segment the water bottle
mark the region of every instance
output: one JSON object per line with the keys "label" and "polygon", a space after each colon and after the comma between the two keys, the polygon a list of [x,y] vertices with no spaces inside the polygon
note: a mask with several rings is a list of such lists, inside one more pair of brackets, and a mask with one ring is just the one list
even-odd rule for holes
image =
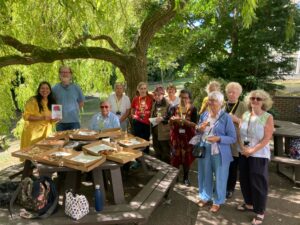
{"label": "water bottle", "polygon": [[95,209],[98,213],[99,212],[103,210],[103,197],[101,193],[100,186],[101,185],[95,185]]}

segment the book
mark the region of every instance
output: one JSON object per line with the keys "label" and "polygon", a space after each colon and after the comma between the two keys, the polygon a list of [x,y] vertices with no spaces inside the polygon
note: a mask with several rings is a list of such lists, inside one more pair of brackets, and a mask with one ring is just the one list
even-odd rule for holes
{"label": "book", "polygon": [[53,119],[57,119],[61,120],[62,118],[62,105],[56,104],[52,104],[51,107],[51,118]]}

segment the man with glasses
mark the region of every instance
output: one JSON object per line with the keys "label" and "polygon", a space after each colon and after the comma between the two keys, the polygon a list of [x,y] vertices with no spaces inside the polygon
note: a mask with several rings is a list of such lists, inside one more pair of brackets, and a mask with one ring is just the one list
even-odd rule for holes
{"label": "man with glasses", "polygon": [[91,122],[90,123],[90,128],[91,130],[102,131],[106,129],[117,128],[121,127],[120,126],[120,121],[118,116],[111,112],[110,111],[110,105],[108,101],[106,100],[102,100],[104,101],[100,101],[100,112],[96,113],[92,118]]}
{"label": "man with glasses", "polygon": [[61,82],[55,85],[52,89],[55,98],[57,103],[62,105],[62,120],[57,124],[56,129],[58,131],[70,130],[75,129],[80,129],[80,124],[79,113],[81,108],[83,107],[85,98],[80,87],[72,82],[72,71],[70,67],[62,65],[59,69],[59,77]]}

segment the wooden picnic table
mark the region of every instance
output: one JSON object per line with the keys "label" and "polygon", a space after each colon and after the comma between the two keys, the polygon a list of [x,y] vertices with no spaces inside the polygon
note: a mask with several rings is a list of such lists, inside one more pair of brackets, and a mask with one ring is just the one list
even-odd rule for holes
{"label": "wooden picnic table", "polygon": [[[106,197],[106,193],[105,186],[110,187],[107,184],[107,180],[103,180],[103,173],[108,171],[108,175],[111,181],[111,186],[110,184],[111,189],[107,189],[112,192],[115,204],[120,204],[125,203],[123,184],[121,172],[121,166],[123,165],[112,161],[107,161],[92,170],[92,172],[94,185],[99,184],[103,197],[104,204]],[[44,175],[51,176],[55,172],[66,172],[65,186],[64,189],[66,190],[73,189],[75,192],[78,187],[78,183],[81,179],[80,174],[77,170],[71,168],[63,167],[51,166],[40,163],[37,163],[36,166],[38,171],[40,175]]]}
{"label": "wooden picnic table", "polygon": [[296,184],[300,184],[300,160],[293,159],[289,158],[289,152],[291,139],[296,138],[300,138],[300,124],[288,121],[275,120],[275,130],[273,135],[274,145],[274,156],[271,160],[277,163],[277,171],[291,179]]}

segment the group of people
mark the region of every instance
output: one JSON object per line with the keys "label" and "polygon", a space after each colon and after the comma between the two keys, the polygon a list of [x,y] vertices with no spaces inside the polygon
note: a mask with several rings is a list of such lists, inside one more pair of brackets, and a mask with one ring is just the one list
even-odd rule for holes
{"label": "group of people", "polygon": [[[148,85],[144,82],[140,82],[137,87],[137,94],[131,102],[125,91],[124,85],[120,83],[115,83],[114,92],[107,100],[100,101],[100,111],[93,116],[90,123],[90,130],[104,130],[110,128],[120,128],[126,132],[131,124],[131,133],[148,141],[152,134],[153,148],[157,158],[178,168],[182,165],[183,173],[183,183],[190,186],[189,175],[190,166],[195,159],[192,153],[193,145],[190,140],[195,137],[205,148],[205,156],[198,159],[199,206],[204,207],[212,203],[210,212],[218,212],[225,200],[233,195],[239,170],[239,179],[244,201],[237,209],[241,211],[253,211],[257,215],[252,219],[252,224],[262,224],[264,217],[268,191],[268,162],[270,158],[270,149],[269,144],[274,128],[272,115],[267,112],[272,107],[272,101],[268,93],[262,90],[254,90],[247,94],[243,102],[239,99],[243,89],[238,82],[229,82],[225,88],[226,100],[221,91],[221,85],[215,81],[211,81],[207,86],[206,90],[208,94],[203,101],[200,111],[193,105],[191,93],[187,90],[181,90],[177,98],[176,93],[176,87],[170,84],[167,88],[167,97],[163,86],[157,86],[152,94],[148,94]],[[21,149],[30,146],[49,135],[52,131],[53,126],[56,125],[56,130],[60,131],[80,128],[79,117],[79,111],[84,105],[84,96],[80,88],[72,82],[72,71],[70,67],[62,66],[59,70],[59,76],[61,81],[52,88],[48,82],[41,82],[35,96],[27,101],[23,117],[25,122],[21,140]],[[63,115],[62,120],[51,119],[51,104],[61,104]],[[144,149],[144,153],[149,154],[149,147]]]}

